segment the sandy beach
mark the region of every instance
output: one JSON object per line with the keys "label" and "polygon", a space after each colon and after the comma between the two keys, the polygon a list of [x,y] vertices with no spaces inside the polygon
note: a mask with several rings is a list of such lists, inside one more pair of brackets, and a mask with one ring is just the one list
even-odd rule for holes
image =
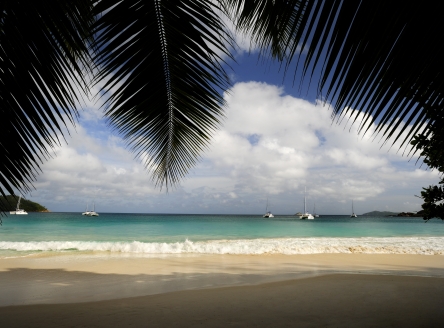
{"label": "sandy beach", "polygon": [[230,255],[143,257],[89,253],[79,255],[35,256],[0,260],[0,316],[7,327],[122,326],[215,326],[272,326],[277,327],[294,326],[313,327],[317,326],[412,327],[427,327],[440,326],[444,317],[439,301],[444,293],[444,256],[342,254],[237,256]]}

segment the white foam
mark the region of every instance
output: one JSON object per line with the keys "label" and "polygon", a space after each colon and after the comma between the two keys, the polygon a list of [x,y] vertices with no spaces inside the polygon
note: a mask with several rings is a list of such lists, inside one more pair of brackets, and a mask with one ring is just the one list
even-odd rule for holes
{"label": "white foam", "polygon": [[412,254],[435,255],[444,255],[444,237],[390,237],[384,238],[364,237],[362,238],[294,238],[260,239],[224,240],[200,241],[196,242],[188,240],[183,242],[167,243],[154,243],[134,241],[130,242],[61,241],[19,242],[0,242],[0,250],[31,251],[63,251],[67,250],[90,251],[98,251],[147,254],[290,254],[348,253],[383,254]]}

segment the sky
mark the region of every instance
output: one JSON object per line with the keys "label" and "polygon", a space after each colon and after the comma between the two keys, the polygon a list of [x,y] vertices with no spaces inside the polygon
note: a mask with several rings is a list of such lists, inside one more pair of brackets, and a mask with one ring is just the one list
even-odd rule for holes
{"label": "sky", "polygon": [[372,136],[373,125],[366,135],[358,134],[358,124],[350,125],[346,118],[339,123],[331,120],[332,108],[317,98],[313,88],[300,90],[291,73],[284,78],[277,64],[258,61],[257,52],[245,41],[249,38],[238,37],[239,47],[236,54],[236,63],[230,63],[233,69],[228,71],[234,86],[223,95],[227,103],[224,120],[219,130],[215,132],[210,147],[202,156],[198,164],[179,185],[167,191],[155,186],[149,173],[126,147],[117,133],[107,126],[99,101],[90,100],[85,103],[76,126],[66,138],[67,143],[56,149],[53,157],[41,166],[42,171],[33,184],[35,188],[26,198],[39,203],[54,212],[83,212],[88,204],[90,210],[94,202],[96,212],[219,214],[263,214],[268,200],[270,211],[276,215],[286,215],[304,211],[304,189],[306,188],[307,210],[312,211],[315,205],[317,214],[350,214],[352,201],[357,214],[373,211],[419,211],[422,201],[418,197],[422,187],[438,183],[438,174],[416,163],[416,158],[404,156],[397,143],[391,147]]}

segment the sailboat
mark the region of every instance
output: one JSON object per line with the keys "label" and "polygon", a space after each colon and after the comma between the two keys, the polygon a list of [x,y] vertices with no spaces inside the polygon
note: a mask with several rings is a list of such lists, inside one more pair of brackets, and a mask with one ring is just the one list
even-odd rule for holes
{"label": "sailboat", "polygon": [[91,213],[88,209],[88,202],[86,206],[86,211],[82,213],[82,215],[86,215],[87,216]]}
{"label": "sailboat", "polygon": [[315,217],[319,217],[320,216],[316,214],[315,208],[315,204],[314,202],[313,216]]}
{"label": "sailboat", "polygon": [[262,216],[265,218],[273,218],[274,216],[268,209],[268,198],[267,198],[266,213]]}
{"label": "sailboat", "polygon": [[352,218],[356,218],[357,216],[354,212],[353,203],[353,199],[352,202],[352,213],[350,217]]}
{"label": "sailboat", "polygon": [[17,205],[17,207],[15,211],[10,211],[10,214],[22,215],[26,215],[28,214],[24,209],[20,209],[20,206],[21,196],[20,194],[19,199]]}
{"label": "sailboat", "polygon": [[93,210],[91,211],[87,214],[85,215],[92,216],[98,216],[100,215],[96,212],[95,211],[95,203],[93,203]]}
{"label": "sailboat", "polygon": [[301,220],[303,219],[307,219],[311,220],[314,219],[314,216],[311,214],[307,212],[306,207],[306,188],[305,186],[304,195],[304,212],[303,214],[299,216]]}

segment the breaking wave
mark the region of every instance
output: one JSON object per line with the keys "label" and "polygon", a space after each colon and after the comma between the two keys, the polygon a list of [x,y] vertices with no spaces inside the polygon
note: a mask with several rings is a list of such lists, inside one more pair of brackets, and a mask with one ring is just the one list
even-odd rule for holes
{"label": "breaking wave", "polygon": [[151,254],[244,254],[249,255],[272,254],[284,254],[288,255],[297,254],[344,253],[383,254],[411,254],[434,255],[444,255],[444,237],[390,237],[384,238],[368,237],[360,238],[293,238],[222,240],[200,241],[195,242],[188,240],[181,242],[164,243],[152,242],[141,242],[137,241],[127,242],[60,241],[12,242],[0,241],[0,250],[21,251],[65,251],[69,250]]}

